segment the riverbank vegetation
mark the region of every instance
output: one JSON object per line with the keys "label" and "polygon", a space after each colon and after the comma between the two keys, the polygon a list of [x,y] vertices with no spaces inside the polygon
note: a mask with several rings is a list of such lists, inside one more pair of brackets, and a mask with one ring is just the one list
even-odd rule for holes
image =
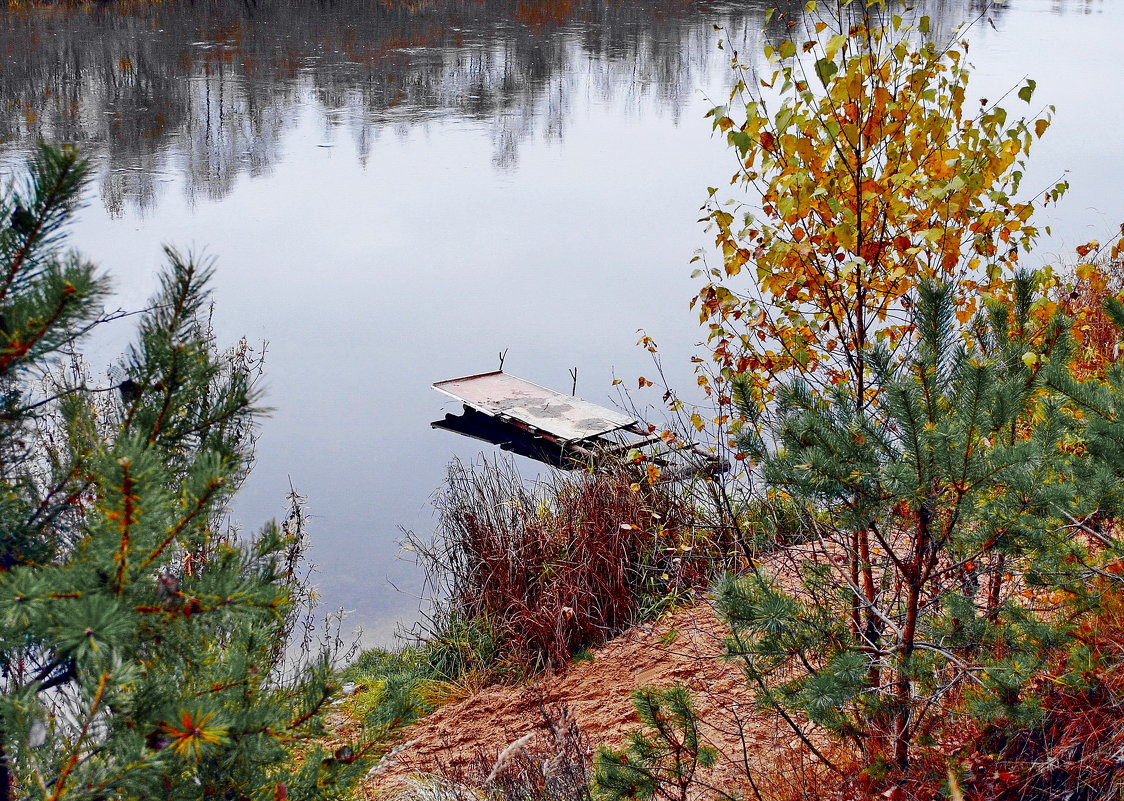
{"label": "riverbank vegetation", "polygon": [[[687,686],[637,687],[638,727],[626,742],[603,743],[591,761],[569,712],[542,706],[551,750],[530,759],[520,737],[471,779],[430,778],[405,791],[413,797],[637,801],[710,798],[1115,798],[1121,791],[1124,542],[1118,524],[1124,502],[1124,366],[1124,244],[1081,246],[1075,264],[1032,269],[1039,208],[1064,196],[1065,184],[1025,191],[1028,151],[1050,128],[1052,108],[1037,109],[1031,79],[1005,99],[1031,116],[971,96],[965,45],[932,41],[925,18],[913,25],[883,6],[818,13],[811,1],[800,20],[778,17],[789,37],[765,47],[765,68],[733,58],[736,87],[711,118],[738,162],[729,189],[712,189],[705,211],[718,263],[701,262],[695,307],[709,336],[698,379],[715,410],[686,412],[691,431],[741,468],[738,474],[664,482],[655,464],[628,461],[526,484],[509,462],[450,466],[436,537],[407,540],[429,575],[430,614],[401,651],[369,651],[338,673],[331,653],[286,652],[310,593],[299,568],[305,545],[300,509],[284,523],[241,538],[223,528],[225,505],[249,468],[257,402],[251,353],[218,354],[206,325],[208,268],[171,250],[165,278],[112,382],[95,383],[78,354],[85,336],[104,322],[105,278],[60,246],[88,170],[73,151],[41,147],[24,186],[11,188],[0,207],[0,537],[0,798],[348,798],[357,779],[425,714],[491,686],[562,671],[629,627],[698,601],[714,603],[725,631],[721,652],[774,727],[785,727],[805,781],[778,781],[732,708],[736,755],[711,742]],[[363,736],[325,748],[325,718],[334,699]],[[719,766],[737,780],[709,781]]]}
{"label": "riverbank vegetation", "polygon": [[[779,565],[725,577],[716,588],[717,604],[729,624],[728,657],[742,664],[748,682],[814,759],[836,775],[843,795],[1011,797],[1107,797],[1119,789],[1119,774],[1099,759],[1121,737],[1121,726],[1088,723],[1081,708],[1101,723],[1114,717],[1119,654],[1099,644],[1120,602],[1120,416],[1124,375],[1116,362],[1124,317],[1119,291],[1121,246],[1084,245],[1073,271],[1025,268],[1039,234],[1034,213],[1065,194],[1064,182],[1029,195],[1022,186],[1029,150],[1049,129],[1053,108],[1024,119],[987,100],[971,103],[965,45],[932,42],[924,17],[914,28],[887,9],[842,14],[789,28],[802,35],[766,48],[767,70],[743,67],[729,104],[713,110],[714,124],[737,155],[739,197],[727,202],[716,188],[706,209],[722,263],[699,271],[706,282],[694,302],[709,333],[710,361],[699,380],[717,401],[730,448],[753,470],[746,492],[766,508],[779,505],[798,516],[803,537]],[[643,795],[655,771],[643,759],[606,751],[605,787],[616,797]],[[1009,100],[1033,110],[1035,83],[1028,79]]]}
{"label": "riverbank vegetation", "polygon": [[424,620],[409,635],[414,644],[397,652],[367,651],[341,677],[356,686],[346,708],[380,739],[388,742],[401,728],[440,705],[465,698],[491,683],[517,683],[544,671],[561,669],[632,625],[694,601],[729,560],[721,545],[692,517],[692,509],[668,486],[648,482],[646,469],[625,463],[610,464],[598,472],[564,473],[528,485],[512,461],[497,459],[473,467],[454,462],[437,503],[441,523],[434,538],[410,536],[406,544],[425,571],[431,604]]}
{"label": "riverbank vegetation", "polygon": [[[765,47],[766,69],[733,61],[739,78],[728,103],[713,110],[714,125],[737,156],[734,199],[714,188],[705,211],[721,261],[697,271],[705,282],[694,302],[710,338],[698,381],[717,406],[711,421],[697,411],[687,419],[744,468],[744,480],[721,488],[722,516],[736,533],[723,554],[770,554],[730,561],[712,596],[728,627],[725,657],[740,666],[758,704],[789,730],[815,781],[779,797],[1113,798],[1122,785],[1114,754],[1124,738],[1117,705],[1121,654],[1115,645],[1120,603],[1121,420],[1124,373],[1116,362],[1124,325],[1122,246],[1082,245],[1074,265],[1034,268],[1037,210],[1064,197],[1065,183],[1024,191],[1029,150],[1050,128],[1052,107],[1023,119],[995,102],[971,100],[965,45],[932,41],[924,17],[913,26],[888,9],[848,9],[788,22],[791,39]],[[761,796],[760,765],[747,756],[740,788],[724,789],[705,778],[721,757],[701,736],[688,691],[667,687],[638,689],[635,701],[642,725],[625,748],[602,747],[593,766],[594,794],[613,799]],[[537,631],[515,613],[526,591],[490,576],[466,594],[465,618],[480,620],[511,614],[519,633]],[[507,487],[478,503],[503,514],[529,506]],[[454,506],[460,543],[478,536],[473,509]],[[1035,111],[1035,83],[1029,79],[1006,100]],[[784,536],[745,547],[769,521],[784,520]],[[446,557],[442,575],[474,575],[465,562]],[[477,600],[490,587],[505,587],[492,606]]]}
{"label": "riverbank vegetation", "polygon": [[78,352],[90,332],[109,321],[100,308],[109,284],[93,265],[63,248],[65,226],[72,218],[89,169],[73,150],[40,146],[22,186],[11,187],[0,204],[0,470],[0,558],[0,799],[176,798],[341,798],[356,779],[365,745],[357,743],[335,754],[319,752],[315,739],[336,686],[329,653],[307,653],[291,663],[285,650],[308,596],[300,565],[306,544],[299,525],[268,525],[255,535],[235,537],[223,525],[225,505],[249,468],[257,399],[253,355],[245,346],[219,354],[207,329],[209,267],[170,250],[159,293],[139,321],[136,341],[117,366],[116,378],[101,386],[92,380]]}

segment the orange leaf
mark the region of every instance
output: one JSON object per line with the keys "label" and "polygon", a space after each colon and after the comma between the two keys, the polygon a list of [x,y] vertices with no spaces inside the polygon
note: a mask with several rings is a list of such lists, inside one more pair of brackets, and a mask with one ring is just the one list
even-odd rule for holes
{"label": "orange leaf", "polygon": [[1094,240],[1076,247],[1076,251],[1079,257],[1084,258],[1091,252],[1099,248],[1100,244],[1098,241]]}

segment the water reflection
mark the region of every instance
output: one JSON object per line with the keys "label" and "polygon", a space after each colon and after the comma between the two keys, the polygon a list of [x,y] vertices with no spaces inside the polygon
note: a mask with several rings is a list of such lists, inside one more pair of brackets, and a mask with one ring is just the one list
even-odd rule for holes
{"label": "water reflection", "polygon": [[[694,222],[708,185],[720,185],[733,169],[728,152],[708,131],[700,87],[721,99],[729,80],[718,38],[748,55],[787,36],[787,19],[762,20],[769,0],[442,0],[413,4],[352,0],[207,0],[148,4],[117,0],[108,7],[0,9],[0,161],[18,161],[35,138],[79,142],[101,167],[97,205],[85,209],[72,242],[117,278],[117,305],[138,309],[150,293],[162,242],[206,247],[220,259],[216,289],[220,340],[269,340],[269,404],[278,410],[264,424],[255,470],[238,498],[237,518],[249,524],[277,514],[290,482],[309,497],[325,606],[347,606],[376,642],[417,605],[388,584],[416,590],[418,576],[393,559],[399,526],[428,531],[427,499],[451,453],[476,459],[481,449],[427,427],[442,412],[429,382],[495,367],[496,353],[510,348],[509,369],[546,386],[569,387],[568,367],[581,367],[580,395],[611,404],[611,380],[647,374],[653,365],[633,344],[642,326],[660,342],[672,384],[689,387],[692,344],[702,337],[686,302],[695,290],[687,261],[708,239]],[[1124,171],[1119,152],[1097,138],[1124,125],[1119,86],[1090,77],[1113,74],[1124,15],[1112,0],[1013,0],[973,30],[974,89],[995,98],[1032,74],[1043,102],[1058,102],[1059,117],[1028,168],[1026,186],[1046,186],[1072,167],[1071,216],[1045,221],[1079,241],[1102,236],[1124,217],[1118,190]],[[939,41],[984,8],[980,0],[923,0]],[[1055,51],[1068,57],[1045,66],[1042,54]]]}
{"label": "water reflection", "polygon": [[280,158],[284,134],[301,104],[315,104],[325,116],[325,138],[351,137],[363,162],[378,139],[450,114],[489,127],[496,168],[513,169],[522,143],[532,136],[549,140],[563,137],[575,90],[592,90],[596,102],[628,107],[646,99],[674,116],[715,59],[713,25],[720,24],[736,39],[760,27],[766,0],[723,5],[682,0],[518,0],[431,0],[423,3],[362,0],[237,2],[202,0],[192,3],[90,5],[74,12],[55,8],[6,11],[0,35],[6,67],[0,74],[0,138],[21,150],[36,138],[80,143],[104,167],[102,197],[111,213],[121,214],[127,205],[151,208],[169,178],[182,173],[191,196],[215,200],[225,197],[240,174],[266,174]]}

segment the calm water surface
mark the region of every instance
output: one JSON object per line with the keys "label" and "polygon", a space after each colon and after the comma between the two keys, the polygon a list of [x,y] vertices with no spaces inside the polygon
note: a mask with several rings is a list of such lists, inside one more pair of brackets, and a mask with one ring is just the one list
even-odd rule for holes
{"label": "calm water surface", "polygon": [[[268,341],[268,402],[276,411],[263,425],[255,471],[237,501],[236,516],[248,528],[280,513],[290,483],[309,498],[321,594],[327,607],[346,607],[368,643],[386,642],[395,623],[417,613],[418,574],[396,556],[400,527],[426,532],[434,525],[429,503],[450,457],[477,458],[480,447],[427,426],[451,407],[428,387],[435,380],[494,368],[506,349],[506,370],[566,390],[571,366],[579,369],[578,393],[608,403],[612,378],[651,374],[651,363],[635,342],[642,327],[660,343],[668,376],[681,387],[693,383],[688,359],[699,336],[686,303],[693,293],[688,260],[707,238],[695,222],[708,185],[723,185],[733,165],[701,115],[723,97],[728,77],[719,38],[750,54],[784,29],[764,26],[766,0],[729,3],[682,0],[430,0],[200,2],[87,9],[0,10],[0,161],[9,172],[37,137],[80,143],[99,168],[72,242],[114,275],[118,306],[137,309],[154,290],[162,242],[218,258],[216,325],[221,340]],[[1010,0],[971,29],[974,90],[992,100],[1028,75],[1039,82],[1034,101],[1058,106],[1056,124],[1037,150],[1024,186],[1043,186],[1065,175],[1074,185],[1069,199],[1045,221],[1053,226],[1042,261],[1095,237],[1105,240],[1124,218],[1124,158],[1118,136],[1124,122],[1124,89],[1118,77],[1124,5],[1112,0]],[[982,11],[975,0],[924,3],[942,32]],[[97,345],[107,363],[130,333],[124,325]]]}

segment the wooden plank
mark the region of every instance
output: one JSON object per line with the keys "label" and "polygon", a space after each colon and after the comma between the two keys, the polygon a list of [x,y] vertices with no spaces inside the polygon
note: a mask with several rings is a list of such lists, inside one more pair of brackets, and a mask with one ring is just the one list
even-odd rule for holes
{"label": "wooden plank", "polygon": [[434,383],[433,388],[462,402],[465,406],[501,419],[509,419],[550,435],[565,443],[590,439],[636,424],[636,420],[629,416],[570,395],[566,395],[500,371],[495,371]]}

